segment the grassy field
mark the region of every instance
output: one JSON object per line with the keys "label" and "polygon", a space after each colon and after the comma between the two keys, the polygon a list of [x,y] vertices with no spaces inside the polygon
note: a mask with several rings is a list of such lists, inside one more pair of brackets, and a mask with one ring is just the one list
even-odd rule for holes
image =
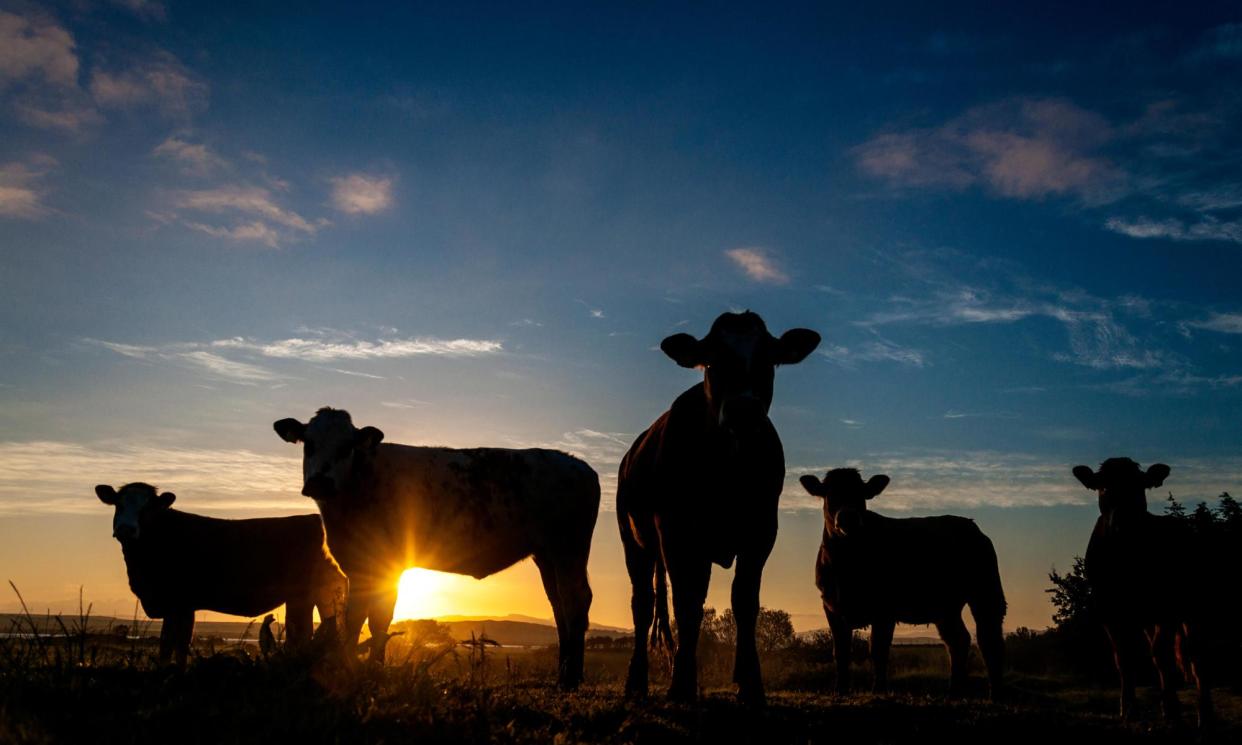
{"label": "grassy field", "polygon": [[[990,742],[1201,742],[1193,727],[1176,728],[1161,722],[1151,690],[1143,690],[1144,716],[1133,725],[1117,722],[1115,689],[1082,687],[1062,679],[1010,673],[1008,698],[996,705],[980,698],[946,701],[947,663],[943,650],[929,646],[894,649],[892,692],[882,696],[863,694],[842,698],[829,695],[833,664],[805,651],[773,653],[764,662],[771,700],[765,710],[750,710],[737,705],[728,682],[729,661],[724,654],[708,653],[703,661],[704,698],[697,706],[670,705],[662,694],[668,675],[656,665],[651,699],[635,704],[620,696],[628,651],[619,645],[589,651],[586,686],[569,695],[548,685],[554,678],[554,649],[471,648],[459,645],[422,646],[418,641],[394,638],[385,667],[345,666],[317,655],[278,654],[264,660],[250,644],[201,644],[187,670],[160,669],[154,662],[154,640],[76,633],[67,623],[68,637],[56,639],[11,638],[0,641],[0,743],[379,743],[383,742],[618,743],[708,742],[811,743]],[[1233,690],[1218,692],[1221,722],[1208,741],[1237,742],[1242,734],[1242,702]],[[859,687],[870,685],[865,664],[856,673]],[[985,682],[978,675],[973,681],[982,695]]]}

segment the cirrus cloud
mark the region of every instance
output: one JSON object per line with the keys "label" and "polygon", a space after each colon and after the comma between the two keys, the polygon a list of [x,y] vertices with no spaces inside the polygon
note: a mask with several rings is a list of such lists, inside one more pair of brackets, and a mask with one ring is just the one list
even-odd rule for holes
{"label": "cirrus cloud", "polygon": [[787,284],[790,278],[779,266],[771,255],[766,249],[755,247],[739,247],[726,250],[725,255],[749,277],[756,282],[772,284]]}
{"label": "cirrus cloud", "polygon": [[361,214],[368,215],[375,214],[388,210],[394,203],[393,195],[394,179],[390,177],[371,175],[360,173],[354,173],[330,179],[332,186],[332,204],[338,210],[346,214],[356,215]]}

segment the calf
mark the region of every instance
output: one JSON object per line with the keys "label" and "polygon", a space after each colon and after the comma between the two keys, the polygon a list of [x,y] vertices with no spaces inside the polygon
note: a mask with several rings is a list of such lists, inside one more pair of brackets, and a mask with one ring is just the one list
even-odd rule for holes
{"label": "calf", "polygon": [[784,479],[784,456],[779,436],[768,417],[776,365],[800,363],[820,343],[817,332],[796,328],[775,339],[757,314],[722,314],[701,341],[686,333],[669,336],[660,348],[682,367],[704,369],[704,381],[681,394],[648,430],[639,435],[621,462],[617,498],[617,516],[631,585],[635,643],[626,683],[626,695],[646,696],[648,684],[647,632],[654,626],[657,638],[670,639],[665,571],[671,581],[678,636],[669,697],[692,701],[697,695],[696,645],[713,562],[727,568],[737,561],[731,601],[738,628],[734,676],[742,701],[760,705],[764,699],[755,639],[761,575],[776,538],[778,502]]}
{"label": "calf", "polygon": [[1210,688],[1203,675],[1200,646],[1210,592],[1221,589],[1208,586],[1205,561],[1188,527],[1170,516],[1156,516],[1147,511],[1146,490],[1161,486],[1172,470],[1165,464],[1154,464],[1144,471],[1129,458],[1112,458],[1103,462],[1098,472],[1085,465],[1076,466],[1072,473],[1085,487],[1098,493],[1100,515],[1091,534],[1085,559],[1086,576],[1091,589],[1091,610],[1103,623],[1111,642],[1121,683],[1120,716],[1129,719],[1133,713],[1137,667],[1146,645],[1159,674],[1163,712],[1167,718],[1176,719],[1181,715],[1176,691],[1178,662],[1197,687],[1200,725],[1210,720],[1212,710]]}
{"label": "calf", "polygon": [[566,688],[577,687],[583,674],[583,647],[592,595],[586,574],[600,494],[597,474],[586,463],[565,453],[541,449],[514,450],[494,448],[456,449],[383,443],[383,433],[374,427],[355,428],[347,411],[323,408],[306,424],[290,418],[273,423],[276,431],[285,441],[303,444],[304,495],[314,499],[323,517],[329,547],[350,579],[345,631],[347,644],[355,643],[363,622],[368,620],[373,640],[369,650],[372,660],[382,660],[401,572],[413,566],[483,578],[532,556],[538,568],[555,617],[560,643],[559,683]]}
{"label": "calf", "polygon": [[210,518],[170,509],[176,496],[144,483],[130,483],[118,489],[102,484],[95,487],[96,496],[105,504],[114,506],[113,535],[121,544],[130,586],[149,618],[163,619],[159,658],[163,665],[175,654],[178,665],[184,666],[192,636],[195,611],[204,610],[254,618],[285,603],[287,640],[292,644],[303,644],[311,639],[314,608],[318,608],[325,633],[333,628],[345,596],[347,580],[327,550],[322,523],[317,515],[233,520]]}
{"label": "calf", "polygon": [[974,618],[979,646],[987,667],[993,698],[1000,692],[1003,668],[1003,620],[1007,610],[993,544],[970,519],[952,516],[894,519],[867,510],[867,501],[882,492],[891,480],[879,474],[864,482],[856,469],[844,468],[829,471],[822,481],[808,474],[800,479],[806,491],[824,500],[824,530],[815,573],[834,643],[838,694],[847,694],[850,686],[850,655],[853,630],[871,625],[871,651],[876,691],[887,688],[887,660],[896,623],[934,624],[949,651],[951,668],[950,695],[960,694],[967,677],[971,637],[962,619],[963,606],[969,605]]}

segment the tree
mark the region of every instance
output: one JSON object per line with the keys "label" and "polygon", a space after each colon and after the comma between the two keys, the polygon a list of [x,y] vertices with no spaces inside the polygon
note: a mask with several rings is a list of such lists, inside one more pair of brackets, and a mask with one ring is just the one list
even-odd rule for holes
{"label": "tree", "polygon": [[1055,568],[1050,571],[1049,578],[1053,586],[1045,591],[1052,595],[1051,601],[1055,609],[1053,620],[1058,629],[1088,621],[1091,598],[1091,589],[1085,574],[1085,559],[1075,555],[1070,572],[1064,575],[1057,572]]}
{"label": "tree", "polygon": [[1218,508],[1220,521],[1227,532],[1235,534],[1242,532],[1242,507],[1227,491],[1220,495]]}
{"label": "tree", "polygon": [[1167,498],[1167,502],[1165,508],[1165,514],[1180,520],[1186,519],[1186,512],[1185,507],[1178,502],[1170,492]]}
{"label": "tree", "polygon": [[795,634],[789,613],[782,610],[770,609],[760,607],[756,628],[756,644],[759,652],[763,654],[786,648],[793,644],[795,638]]}

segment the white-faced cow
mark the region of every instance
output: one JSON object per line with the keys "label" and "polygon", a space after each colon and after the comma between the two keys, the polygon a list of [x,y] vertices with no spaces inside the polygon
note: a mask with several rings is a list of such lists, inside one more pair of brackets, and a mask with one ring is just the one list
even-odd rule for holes
{"label": "white-faced cow", "polygon": [[1083,464],[1073,468],[1073,474],[1085,487],[1098,493],[1099,514],[1088,545],[1085,560],[1086,576],[1091,589],[1092,611],[1104,625],[1112,644],[1121,685],[1121,716],[1129,719],[1133,713],[1137,667],[1146,647],[1158,671],[1165,717],[1178,719],[1180,711],[1176,690],[1178,662],[1197,687],[1200,724],[1209,721],[1212,710],[1210,688],[1203,675],[1200,645],[1209,596],[1203,557],[1189,529],[1173,517],[1153,515],[1147,510],[1146,490],[1161,486],[1172,470],[1165,464],[1154,464],[1144,471],[1129,458],[1112,458],[1103,462],[1098,472]]}
{"label": "white-faced cow", "polygon": [[851,641],[853,630],[871,626],[871,652],[876,692],[887,689],[887,657],[897,623],[934,624],[949,651],[951,670],[950,695],[960,694],[967,677],[971,638],[962,618],[963,607],[969,605],[976,624],[978,643],[987,668],[993,697],[999,694],[1003,670],[1003,621],[1007,608],[993,544],[971,519],[953,516],[894,519],[867,510],[867,502],[885,489],[891,479],[879,474],[864,482],[856,469],[842,468],[829,471],[822,481],[811,475],[800,477],[804,489],[823,500],[824,530],[814,573],[833,638],[838,693],[845,696],[850,686]]}
{"label": "white-faced cow", "polygon": [[646,696],[648,684],[648,629],[667,640],[669,628],[665,570],[671,583],[678,635],[669,697],[683,701],[697,698],[696,646],[713,562],[727,568],[737,561],[731,601],[738,629],[734,675],[742,701],[761,705],[764,697],[755,639],[761,575],[777,533],[777,509],[785,472],[782,444],[767,414],[772,401],[775,367],[801,362],[820,343],[817,332],[795,328],[775,339],[757,313],[721,314],[703,339],[680,333],[664,339],[660,348],[683,368],[704,368],[704,380],[683,393],[633,444],[620,464],[617,498],[617,515],[631,585],[635,646],[626,681],[627,696]]}
{"label": "white-faced cow", "polygon": [[303,443],[304,495],[314,499],[323,517],[330,549],[350,579],[345,635],[347,643],[354,644],[365,619],[373,636],[370,658],[382,661],[400,575],[406,568],[419,567],[483,578],[532,556],[538,568],[555,617],[560,645],[559,683],[566,688],[576,687],[582,678],[584,641],[592,596],[586,570],[600,496],[598,476],[588,464],[561,451],[534,449],[416,447],[382,442],[383,433],[374,427],[355,428],[348,412],[324,407],[306,425],[292,418],[275,422],[275,431],[289,443]]}
{"label": "white-faced cow", "polygon": [[312,637],[313,611],[317,607],[321,617],[321,633],[334,633],[337,616],[343,611],[347,580],[326,548],[323,525],[318,515],[232,520],[211,518],[170,509],[176,496],[144,483],[129,483],[118,490],[109,485],[97,485],[94,492],[103,503],[114,507],[113,535],[121,544],[130,586],[149,618],[163,619],[159,661],[166,664],[175,653],[178,665],[184,666],[192,637],[195,611],[202,610],[254,617],[286,604],[286,637],[292,645],[304,644]]}

